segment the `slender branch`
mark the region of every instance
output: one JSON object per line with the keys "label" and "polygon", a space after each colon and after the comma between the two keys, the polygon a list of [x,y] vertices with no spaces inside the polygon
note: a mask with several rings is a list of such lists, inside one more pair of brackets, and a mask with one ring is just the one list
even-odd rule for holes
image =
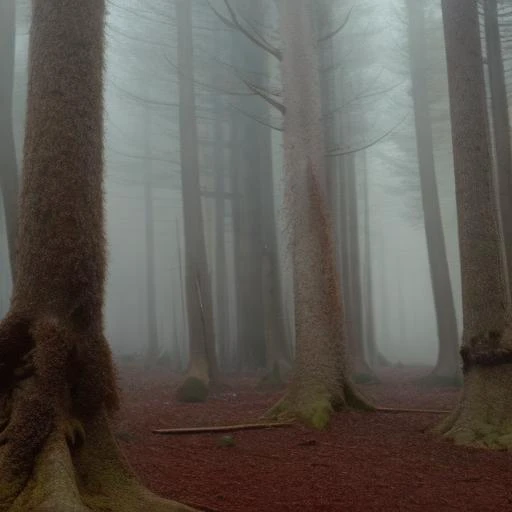
{"label": "slender branch", "polygon": [[229,12],[230,18],[228,18],[215,9],[209,0],[206,0],[211,9],[218,18],[226,25],[233,30],[237,30],[243,34],[255,44],[267,52],[274,56],[277,60],[282,61],[282,51],[263,40],[260,40],[240,24],[236,13],[230,4],[228,0],[223,0]]}
{"label": "slender branch", "polygon": [[283,132],[283,128],[272,124],[269,122],[267,122],[258,117],[254,115],[250,114],[244,110],[230,103],[227,104],[234,110],[235,110],[245,116],[257,122],[262,125],[272,129],[276,131]]}
{"label": "slender branch", "polygon": [[270,96],[261,90],[256,86],[247,80],[241,79],[244,84],[252,91],[263,99],[268,103],[279,111],[284,115],[286,112],[286,108],[284,105],[270,97]]}
{"label": "slender branch", "polygon": [[402,125],[405,120],[408,116],[405,116],[402,120],[385,133],[380,137],[363,146],[357,148],[344,150],[334,150],[326,154],[327,157],[333,157],[347,155],[356,153],[370,148],[376,145],[387,137],[397,129],[401,125]]}
{"label": "slender branch", "polygon": [[339,27],[323,36],[319,38],[318,42],[321,43],[325,42],[331,39],[337,35],[348,23],[349,21],[354,8],[354,5],[349,11],[345,19]]}

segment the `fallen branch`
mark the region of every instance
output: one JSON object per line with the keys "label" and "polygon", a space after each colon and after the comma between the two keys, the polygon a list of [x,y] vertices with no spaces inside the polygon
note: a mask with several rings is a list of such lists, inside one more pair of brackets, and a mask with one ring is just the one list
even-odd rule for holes
{"label": "fallen branch", "polygon": [[238,425],[222,426],[193,427],[187,428],[159,429],[152,430],[152,433],[156,434],[169,435],[196,434],[244,430],[261,429],[277,427],[284,427],[293,425],[293,422],[266,422],[264,423],[242,424]]}
{"label": "fallen branch", "polygon": [[452,411],[449,410],[419,409],[411,409],[389,408],[377,408],[374,410],[378,412],[393,413],[418,413],[441,414],[446,414]]}

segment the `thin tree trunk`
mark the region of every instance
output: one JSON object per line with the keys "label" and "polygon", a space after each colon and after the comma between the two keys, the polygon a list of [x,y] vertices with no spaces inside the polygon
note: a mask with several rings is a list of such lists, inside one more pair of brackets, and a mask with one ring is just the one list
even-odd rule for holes
{"label": "thin tree trunk", "polygon": [[511,306],[506,288],[505,267],[501,251],[498,215],[492,181],[492,165],[487,134],[485,90],[477,0],[442,0],[449,84],[455,171],[462,277],[463,323],[463,343],[461,351],[464,375],[464,390],[457,408],[436,430],[460,444],[504,449],[512,447],[512,355]]}
{"label": "thin tree trunk", "polygon": [[429,110],[426,39],[424,13],[424,7],[416,0],[406,0],[408,12],[409,59],[410,63],[418,159],[427,248],[436,316],[439,348],[436,367],[427,380],[433,383],[458,384],[462,378],[458,361],[458,333],[455,308],[444,235],[436,180],[432,126]]}
{"label": "thin tree trunk", "polygon": [[[155,252],[153,202],[152,186],[150,174],[146,174],[144,178],[144,196],[145,218],[145,230],[146,262],[147,296],[146,304],[147,314],[148,340],[146,358],[146,365],[151,366],[157,362],[159,348],[157,322],[156,301],[156,293]],[[150,172],[150,168],[145,170],[146,173]]]}
{"label": "thin tree trunk", "polygon": [[216,276],[216,324],[217,330],[216,335],[219,351],[221,361],[225,362],[228,349],[227,344],[229,329],[228,295],[227,288],[226,255],[225,226],[225,200],[225,165],[224,150],[223,111],[222,104],[219,98],[216,98],[214,107],[215,125],[215,137],[214,156],[216,199],[215,200],[215,254]]}
{"label": "thin tree trunk", "polygon": [[368,362],[373,369],[379,365],[379,354],[375,336],[375,324],[373,302],[373,285],[371,237],[371,228],[369,191],[368,170],[366,162],[366,153],[364,157],[363,182],[364,218],[364,272],[364,287],[365,335],[368,354]]}
{"label": "thin tree trunk", "polygon": [[496,167],[497,175],[496,184],[499,201],[499,211],[505,251],[508,289],[510,295],[510,281],[512,277],[512,161],[510,125],[504,65],[501,44],[500,30],[498,21],[497,0],[487,0],[483,3],[484,7],[485,30],[487,49],[487,57],[491,95],[491,104],[495,149]]}
{"label": "thin tree trunk", "polygon": [[200,186],[197,126],[196,121],[193,58],[194,60],[191,3],[187,0],[176,0],[176,19],[178,43],[178,66],[179,98],[180,146],[182,177],[183,212],[185,231],[185,279],[190,350],[190,360],[186,379],[177,392],[178,399],[185,401],[201,401],[206,399],[210,383],[219,379],[216,359],[211,287],[206,250]]}
{"label": "thin tree trunk", "polygon": [[349,264],[349,286],[347,297],[351,304],[352,322],[351,339],[349,339],[350,354],[352,361],[352,371],[357,382],[367,382],[377,380],[372,369],[367,362],[364,345],[362,305],[363,306],[360,256],[359,233],[359,217],[357,193],[355,159],[345,170],[347,174],[345,183],[346,187],[344,199],[348,217],[346,238],[349,249],[346,254]]}
{"label": "thin tree trunk", "polygon": [[2,63],[2,75],[0,81],[0,185],[3,203],[8,245],[11,274],[14,281],[15,273],[16,240],[18,225],[18,200],[19,190],[16,155],[13,130],[13,123],[12,104],[15,55],[15,0],[3,0],[0,4],[0,63]]}

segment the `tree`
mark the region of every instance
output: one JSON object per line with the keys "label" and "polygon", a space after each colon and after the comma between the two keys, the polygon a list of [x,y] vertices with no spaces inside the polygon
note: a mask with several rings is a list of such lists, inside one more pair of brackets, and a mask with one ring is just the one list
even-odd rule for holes
{"label": "tree", "polygon": [[206,400],[210,384],[218,379],[218,371],[215,350],[215,337],[214,333],[212,296],[206,249],[200,188],[198,144],[196,117],[193,58],[194,60],[191,3],[187,0],[176,0],[176,17],[178,44],[178,60],[180,143],[182,178],[183,208],[185,247],[185,282],[188,318],[190,350],[190,359],[186,378],[178,390],[177,395],[180,400],[189,401]]}
{"label": "tree", "polygon": [[437,364],[431,375],[427,377],[426,382],[443,383],[450,385],[460,383],[461,378],[458,360],[458,330],[445,241],[442,223],[435,169],[434,149],[431,117],[430,119],[427,79],[427,60],[424,7],[418,0],[406,0],[408,19],[409,58],[412,86],[412,94],[415,117],[416,143],[420,175],[422,204],[428,255],[436,316],[439,345]]}
{"label": "tree", "polygon": [[0,182],[6,225],[11,273],[14,278],[15,272],[15,244],[18,220],[18,181],[16,155],[13,130],[12,105],[15,43],[15,0],[5,0],[0,5],[0,64],[2,68],[2,75],[0,81]]}
{"label": "tree", "polygon": [[496,182],[499,201],[499,211],[504,243],[508,282],[512,277],[512,167],[511,136],[507,94],[504,65],[501,44],[498,16],[497,0],[485,0],[484,5],[484,13],[487,54],[487,58],[491,96],[492,123],[495,147],[495,154],[497,178]]}
{"label": "tree", "polygon": [[478,13],[476,0],[443,0],[442,4],[448,71],[458,215],[463,297],[463,334],[461,354],[463,363],[464,385],[462,397],[456,409],[435,430],[460,444],[500,448],[512,447],[512,401],[510,397],[512,352],[511,307],[506,288],[504,263],[501,252],[497,210],[491,176],[491,162],[486,124],[486,103]]}
{"label": "tree", "polygon": [[332,412],[347,407],[369,407],[358,395],[348,375],[346,361],[346,342],[342,302],[336,269],[332,230],[327,207],[326,154],[322,124],[319,60],[316,46],[318,38],[313,25],[313,6],[311,0],[282,0],[279,4],[280,25],[283,44],[281,67],[283,85],[284,137],[284,148],[287,207],[291,222],[291,244],[293,262],[296,344],[296,355],[293,375],[286,394],[270,411],[270,415],[296,417],[317,428],[327,425]]}
{"label": "tree", "polygon": [[122,458],[110,430],[108,415],[118,407],[118,394],[110,351],[104,335],[103,312],[106,260],[103,205],[103,108],[104,0],[80,1],[34,0],[30,40],[30,73],[16,277],[10,311],[0,326],[0,359],[2,366],[0,389],[1,418],[0,451],[0,509],[12,512],[31,510],[43,512],[111,510],[140,512],[147,510],[163,512],[192,510],[188,507],[157,498],[140,485]]}

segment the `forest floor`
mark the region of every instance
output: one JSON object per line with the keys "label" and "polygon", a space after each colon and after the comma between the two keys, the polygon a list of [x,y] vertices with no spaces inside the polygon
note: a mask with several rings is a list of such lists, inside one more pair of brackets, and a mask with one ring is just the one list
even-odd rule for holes
{"label": "forest floor", "polygon": [[[255,377],[241,377],[227,381],[233,387],[201,404],[178,404],[173,397],[180,377],[163,370],[152,371],[149,376],[134,364],[123,364],[119,370],[125,399],[116,427],[117,437],[129,461],[145,484],[157,493],[192,505],[206,512],[326,512],[479,511],[512,511],[512,454],[455,447],[447,442],[433,439],[425,432],[443,416],[430,413],[338,413],[327,431],[317,432],[298,426],[231,433],[235,446],[222,446],[222,433],[162,436],[151,433],[156,428],[208,426],[253,422],[280,397],[280,393],[266,394],[254,391]],[[378,372],[382,383],[362,385],[361,390],[379,406],[406,408],[450,409],[457,401],[458,389],[427,389],[416,386],[413,380],[428,373],[426,368],[388,368]]]}

